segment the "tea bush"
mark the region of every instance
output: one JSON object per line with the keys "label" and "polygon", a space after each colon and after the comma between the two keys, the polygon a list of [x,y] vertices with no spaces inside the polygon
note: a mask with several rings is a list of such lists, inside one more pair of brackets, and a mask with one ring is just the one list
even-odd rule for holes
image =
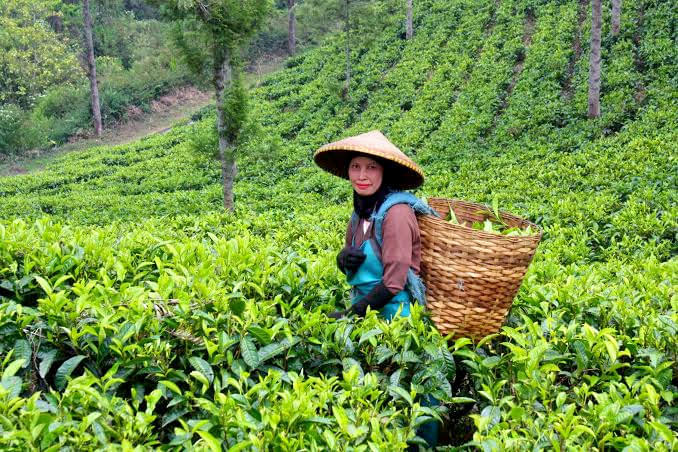
{"label": "tea bush", "polygon": [[[133,446],[161,448],[327,449],[356,450],[401,449],[416,439],[417,425],[440,416],[453,444],[485,450],[557,449],[675,450],[677,440],[678,220],[676,170],[678,110],[673,97],[678,60],[668,19],[678,13],[671,2],[644,1],[624,8],[622,33],[616,38],[604,33],[603,117],[586,120],[588,22],[582,22],[582,53],[578,61],[571,47],[578,30],[578,2],[435,0],[415,2],[418,25],[414,39],[403,41],[395,24],[375,35],[370,46],[353,48],[354,73],[350,97],[342,97],[343,36],[330,37],[321,47],[298,56],[254,91],[251,103],[257,134],[239,149],[234,214],[221,213],[220,171],[210,154],[212,111],[201,115],[198,122],[127,145],[76,152],[61,157],[44,171],[0,180],[0,353],[2,357],[0,443],[5,448],[129,448]],[[445,196],[487,203],[498,197],[501,208],[530,218],[544,229],[544,237],[502,330],[475,344],[463,338],[442,339],[418,307],[412,317],[385,323],[371,313],[364,321],[330,321],[325,314],[347,303],[345,281],[333,264],[351,208],[349,184],[320,171],[311,161],[312,151],[330,140],[378,127],[419,162],[428,177],[418,196]],[[424,393],[442,400],[439,407],[426,406]]]}

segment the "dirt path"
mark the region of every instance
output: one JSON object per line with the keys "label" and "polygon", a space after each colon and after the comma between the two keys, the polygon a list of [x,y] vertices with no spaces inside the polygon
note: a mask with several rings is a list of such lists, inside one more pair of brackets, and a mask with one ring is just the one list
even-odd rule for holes
{"label": "dirt path", "polygon": [[140,109],[133,107],[128,111],[129,120],[105,129],[101,138],[80,137],[71,142],[52,150],[42,151],[31,151],[20,157],[4,161],[0,160],[0,177],[29,173],[42,168],[56,157],[66,152],[98,146],[110,146],[128,143],[152,134],[167,131],[175,124],[213,102],[211,93],[203,92],[193,87],[183,87],[153,101],[150,113],[144,113]]}
{"label": "dirt path", "polygon": [[[122,123],[107,127],[100,138],[78,137],[71,142],[52,150],[42,151],[38,150],[28,152],[19,157],[3,160],[0,155],[0,177],[24,174],[42,169],[56,157],[70,151],[86,149],[97,146],[110,146],[128,143],[152,134],[166,132],[179,122],[189,117],[202,108],[214,102],[213,94],[209,92],[204,92],[190,86],[180,88],[151,102],[151,113],[145,113],[135,107],[131,107],[128,111],[128,120]],[[257,87],[267,75],[282,68],[287,58],[287,55],[261,55],[245,73],[245,84],[251,88]]]}

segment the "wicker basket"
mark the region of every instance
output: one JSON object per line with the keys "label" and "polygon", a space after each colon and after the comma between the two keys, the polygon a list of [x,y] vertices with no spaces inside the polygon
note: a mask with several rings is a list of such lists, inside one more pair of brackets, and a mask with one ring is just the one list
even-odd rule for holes
{"label": "wicker basket", "polygon": [[[454,224],[432,216],[422,216],[418,218],[422,245],[421,271],[427,290],[427,307],[438,330],[443,334],[453,333],[457,336],[470,337],[477,340],[500,329],[534,254],[542,235],[541,230],[532,223],[507,213],[500,212],[503,221],[511,227],[526,228],[528,225],[538,233],[530,236],[507,236],[480,231]],[[444,219],[452,206],[459,223],[481,221],[491,215],[488,208],[480,204],[441,198],[429,198],[429,203]]]}

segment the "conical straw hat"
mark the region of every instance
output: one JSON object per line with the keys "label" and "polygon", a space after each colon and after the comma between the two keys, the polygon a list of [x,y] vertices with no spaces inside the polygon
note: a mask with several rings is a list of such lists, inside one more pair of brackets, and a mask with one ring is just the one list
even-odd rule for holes
{"label": "conical straw hat", "polygon": [[375,130],[369,132],[337,141],[323,146],[315,152],[314,157],[316,164],[325,170],[337,176],[348,179],[348,166],[351,159],[358,153],[373,157],[378,157],[391,163],[385,169],[385,174],[392,188],[401,189],[411,189],[420,186],[425,179],[422,171],[417,164],[390,142],[381,132]]}

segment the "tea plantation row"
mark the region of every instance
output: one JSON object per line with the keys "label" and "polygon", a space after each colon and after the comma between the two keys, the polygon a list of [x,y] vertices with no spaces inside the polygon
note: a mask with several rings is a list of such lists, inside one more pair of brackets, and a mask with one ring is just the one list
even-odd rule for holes
{"label": "tea plantation row", "polygon": [[[487,450],[562,449],[674,450],[677,446],[678,283],[677,129],[675,32],[669,24],[678,11],[670,2],[645,1],[624,5],[621,35],[614,39],[604,31],[603,118],[586,120],[588,21],[578,22],[579,2],[434,0],[417,2],[415,39],[403,42],[394,25],[355,50],[351,97],[342,98],[342,36],[292,60],[253,94],[252,115],[260,130],[240,148],[235,214],[222,214],[218,165],[209,158],[214,146],[213,117],[126,146],[93,149],[64,156],[41,173],[0,180],[0,325],[1,335],[0,444],[4,448],[178,448],[286,450],[311,449],[378,450],[403,448],[421,422],[440,415],[453,443]],[[418,193],[486,202],[498,195],[502,207],[541,224],[546,233],[502,331],[477,345],[458,338],[446,343],[416,308],[414,317],[386,324],[371,314],[365,321],[330,321],[325,314],[346,302],[346,285],[333,263],[350,210],[348,184],[321,172],[311,162],[311,152],[327,141],[377,127],[422,164],[428,180]],[[435,410],[421,405],[424,393],[434,393],[444,404]],[[571,44],[579,32],[584,49],[577,60]],[[470,408],[472,432],[463,415]]]}

